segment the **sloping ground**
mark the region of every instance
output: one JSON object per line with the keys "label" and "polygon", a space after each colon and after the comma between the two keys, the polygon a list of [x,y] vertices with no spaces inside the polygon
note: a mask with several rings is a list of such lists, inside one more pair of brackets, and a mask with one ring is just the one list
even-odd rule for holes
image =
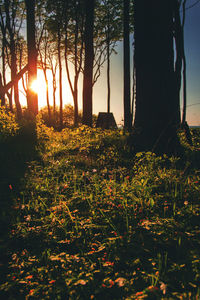
{"label": "sloping ground", "polygon": [[[1,205],[0,214],[0,275],[1,273],[0,280],[1,284],[6,281],[6,277],[9,272],[8,264],[9,266],[10,252],[9,254],[10,233],[13,226],[15,226],[16,218],[16,214],[13,209],[14,202],[19,196],[21,184],[21,180],[22,180],[26,171],[28,162],[36,157],[36,152],[35,145],[33,140],[29,140],[27,136],[19,135],[16,137],[11,137],[8,141],[0,143],[0,164],[1,168],[0,177],[0,207]],[[4,299],[4,292],[0,292],[1,299]]]}
{"label": "sloping ground", "polygon": [[83,127],[72,130],[65,130],[57,134],[40,124],[38,135],[41,156],[40,161],[34,161],[30,163],[23,182],[20,186],[20,193],[14,194],[12,189],[8,190],[13,201],[9,210],[14,219],[3,242],[7,250],[8,268],[0,288],[2,295],[8,299],[155,299],[200,299],[200,237],[200,195],[199,150],[200,140],[199,131],[193,131],[194,148],[189,147],[181,136],[185,149],[185,156],[181,158],[158,157],[152,153],[138,153],[134,158],[129,152],[125,140],[120,131],[105,131]]}

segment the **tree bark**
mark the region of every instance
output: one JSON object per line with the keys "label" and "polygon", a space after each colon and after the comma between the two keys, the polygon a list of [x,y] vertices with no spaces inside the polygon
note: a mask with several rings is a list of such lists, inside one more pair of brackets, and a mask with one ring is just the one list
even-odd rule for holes
{"label": "tree bark", "polygon": [[92,127],[92,98],[93,76],[93,62],[94,58],[93,39],[94,16],[94,6],[95,0],[85,0],[86,17],[85,28],[85,62],[84,66],[83,83],[83,118],[82,120],[83,124],[87,125]]}
{"label": "tree bark", "polygon": [[174,151],[177,142],[176,135],[177,118],[176,85],[174,70],[173,30],[173,0],[164,1],[156,0],[135,0],[135,56],[136,78],[136,109],[134,127],[138,134],[135,142],[139,151],[147,150],[156,151],[161,153]]}
{"label": "tree bark", "polygon": [[37,53],[35,37],[35,0],[25,0],[27,15],[27,38],[28,58],[28,81],[27,98],[27,102],[29,111],[34,115],[32,116],[36,116],[38,112],[38,95],[31,88],[32,82],[37,79]]}
{"label": "tree bark", "polygon": [[[15,27],[13,26],[14,22],[15,14],[13,6],[11,9],[10,5],[10,1],[5,1],[4,6],[5,4],[6,22],[6,28],[9,34],[9,40],[10,40],[8,44],[9,45],[11,60],[11,67],[10,65],[11,71],[11,80],[15,80],[14,79],[17,73],[17,57],[16,50],[15,31]],[[22,117],[22,112],[21,105],[19,101],[19,92],[18,83],[16,80],[14,83],[14,98],[17,114],[18,119],[21,119]],[[6,30],[3,34],[3,44],[5,43],[6,39]],[[12,14],[12,18],[11,20],[10,14]]]}
{"label": "tree bark", "polygon": [[58,46],[57,44],[58,50],[57,48],[58,52],[58,56],[59,72],[59,90],[60,102],[59,113],[60,122],[59,126],[61,131],[63,127],[63,101],[62,84],[62,68],[61,51],[61,37],[60,26],[58,29]]}
{"label": "tree bark", "polygon": [[130,40],[129,33],[130,35],[129,22],[129,0],[124,0],[123,2],[124,6],[123,10],[124,10],[123,24],[124,28],[124,44],[123,49],[124,69],[124,128],[130,131],[131,127],[131,113],[130,94]]}

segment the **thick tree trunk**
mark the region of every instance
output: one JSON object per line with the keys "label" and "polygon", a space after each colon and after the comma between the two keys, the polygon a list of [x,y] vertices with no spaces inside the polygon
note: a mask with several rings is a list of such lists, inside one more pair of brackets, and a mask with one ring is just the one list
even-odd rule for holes
{"label": "thick tree trunk", "polygon": [[172,151],[177,141],[176,138],[177,112],[176,103],[176,83],[174,71],[173,31],[173,0],[164,1],[156,0],[135,0],[135,56],[136,78],[136,109],[134,126],[138,133],[138,137],[136,141],[139,150],[148,150],[161,152],[168,152]]}
{"label": "thick tree trunk", "polygon": [[124,0],[124,16],[123,20],[124,24],[124,45],[123,49],[124,55],[124,128],[130,131],[131,127],[131,113],[130,94],[130,41],[129,34],[130,36],[129,23],[129,0]]}
{"label": "thick tree trunk", "polygon": [[37,79],[37,54],[35,36],[35,0],[26,0],[25,3],[26,3],[27,17],[27,38],[28,58],[28,81],[27,98],[28,108],[30,112],[34,115],[37,115],[38,111],[38,96],[31,88],[32,82]]}
{"label": "thick tree trunk", "polygon": [[83,121],[82,119],[83,124],[90,126],[92,126],[92,98],[93,76],[93,61],[94,57],[93,40],[94,15],[94,6],[95,0],[85,0],[86,17],[85,30],[85,59],[83,79]]}

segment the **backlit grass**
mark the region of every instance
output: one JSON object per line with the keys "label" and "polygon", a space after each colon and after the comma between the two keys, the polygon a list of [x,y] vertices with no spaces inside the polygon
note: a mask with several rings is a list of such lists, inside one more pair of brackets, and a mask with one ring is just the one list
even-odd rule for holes
{"label": "backlit grass", "polygon": [[9,239],[3,241],[9,253],[7,274],[0,287],[1,293],[9,299],[200,299],[200,227],[200,175],[199,171],[200,161],[200,134],[198,130],[193,131],[194,147],[189,147],[180,132],[180,137],[185,148],[185,155],[179,158],[159,157],[152,153],[139,153],[132,157],[126,143],[126,139],[120,131],[104,131],[82,127],[75,129],[65,129],[61,133],[57,133],[38,122],[37,133],[38,144],[37,149],[40,154],[40,159],[30,162],[19,190],[15,191],[13,186],[9,187],[12,200],[12,225],[9,229]]}

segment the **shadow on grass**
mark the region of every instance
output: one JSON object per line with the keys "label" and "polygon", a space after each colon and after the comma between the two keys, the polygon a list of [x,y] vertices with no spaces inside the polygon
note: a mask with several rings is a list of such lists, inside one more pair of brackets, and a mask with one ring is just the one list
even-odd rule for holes
{"label": "shadow on grass", "polygon": [[[36,149],[36,135],[35,128],[33,128],[28,132],[21,131],[19,135],[13,137],[6,141],[0,143],[0,207],[1,205],[0,214],[0,284],[4,281],[8,272],[8,264],[10,253],[9,249],[11,242],[10,238],[10,234],[16,213],[13,208],[15,198],[16,200],[20,192],[20,187],[29,162],[36,159],[38,157]],[[7,296],[1,292],[0,294],[0,298],[3,299]]]}

